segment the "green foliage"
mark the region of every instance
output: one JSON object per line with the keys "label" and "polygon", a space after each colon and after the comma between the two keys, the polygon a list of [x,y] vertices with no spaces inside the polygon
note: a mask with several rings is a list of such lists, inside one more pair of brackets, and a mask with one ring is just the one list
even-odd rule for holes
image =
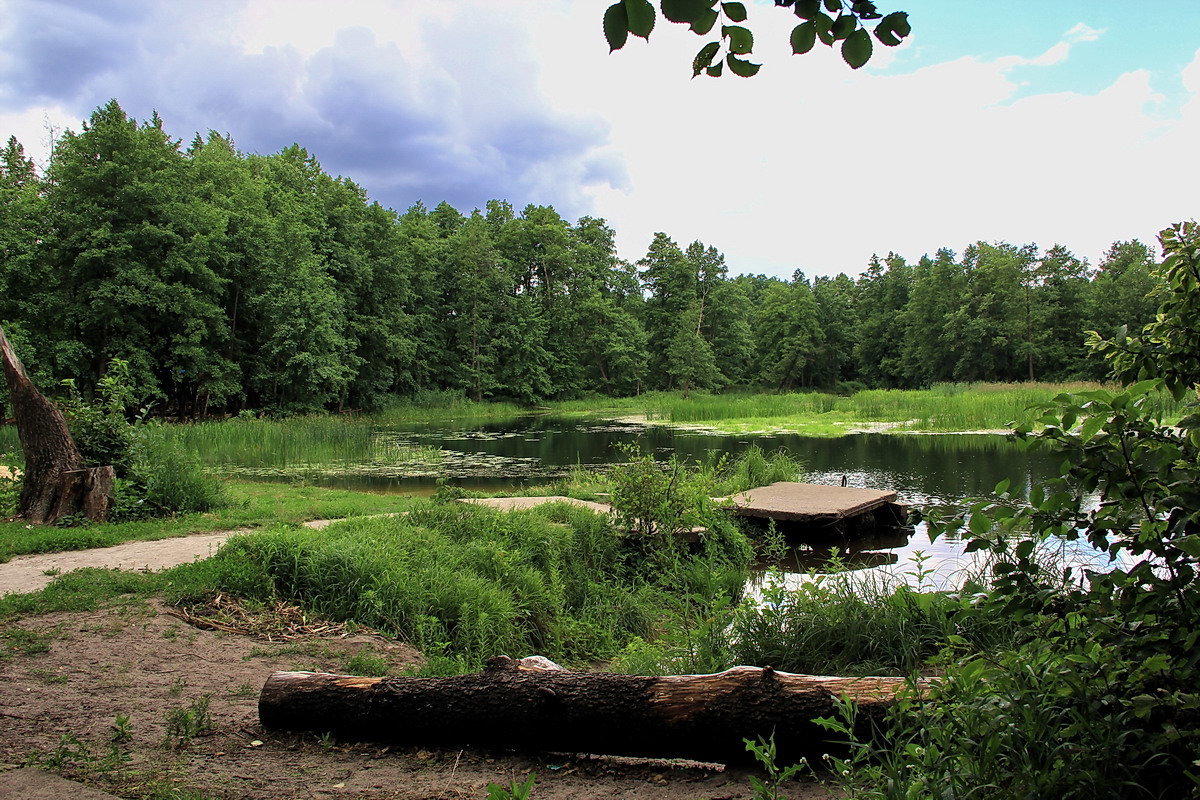
{"label": "green foliage", "polygon": [[514,778],[508,787],[493,783],[489,783],[487,787],[488,795],[488,800],[529,800],[532,796],[532,792],[537,774],[531,772],[524,781],[518,781]]}
{"label": "green foliage", "polygon": [[85,401],[78,391],[73,380],[66,380],[62,382],[68,393],[63,408],[71,434],[85,461],[89,466],[112,465],[119,477],[127,477],[131,471],[135,432],[127,417],[127,412],[135,404],[129,362],[119,359],[109,361],[106,372],[97,383],[95,397],[91,402]]}
{"label": "green foliage", "polygon": [[664,464],[657,461],[651,454],[641,455],[637,444],[623,447],[629,462],[613,467],[609,473],[613,509],[620,526],[637,537],[654,537],[670,543],[675,541],[680,535],[706,525],[714,518],[714,504],[710,501],[708,481],[697,480],[697,474],[674,456]]}
{"label": "green foliage", "polygon": [[[900,704],[889,734],[896,745],[853,779],[856,797],[970,796],[975,797],[1179,797],[1200,795],[1195,766],[1200,755],[1200,636],[1196,633],[1200,594],[1200,453],[1199,416],[1187,411],[1177,427],[1163,425],[1151,399],[1163,390],[1196,398],[1200,337],[1200,231],[1190,222],[1162,232],[1166,257],[1161,270],[1166,289],[1157,318],[1138,338],[1093,339],[1127,384],[1122,388],[1060,395],[1016,435],[1029,446],[1062,456],[1062,477],[1034,488],[1025,504],[1000,485],[997,498],[976,503],[963,514],[938,515],[930,526],[933,534],[966,529],[969,549],[987,551],[993,560],[991,586],[979,611],[1017,624],[1022,636],[1010,647],[983,657],[972,654],[950,665],[926,695]],[[1112,557],[1108,569],[1043,568],[1040,555],[1046,541],[1081,539]]]}
{"label": "green foliage", "polygon": [[[830,48],[840,41],[842,57],[851,68],[858,69],[867,63],[872,53],[872,38],[887,46],[896,46],[912,32],[905,12],[880,13],[875,3],[860,0],[777,0],[775,6],[792,7],[796,16],[804,20],[793,29],[790,38],[794,55],[810,52],[817,39]],[[712,78],[723,75],[722,60],[716,57],[723,47],[726,52],[724,62],[736,76],[752,77],[761,66],[736,57],[751,54],[754,43],[752,31],[740,24],[748,19],[746,5],[740,2],[717,2],[713,0],[661,0],[661,13],[668,21],[688,26],[693,33],[705,37],[720,18],[733,24],[721,24],[721,39],[707,43],[693,61],[693,78],[703,72]],[[611,52],[625,47],[629,33],[647,40],[655,26],[656,12],[649,0],[619,0],[604,11],[602,28]]]}
{"label": "green foliage", "polygon": [[164,715],[166,727],[166,744],[175,749],[181,749],[191,744],[193,739],[215,732],[216,726],[210,711],[211,694],[205,694],[194,698],[188,706],[169,709]]}
{"label": "green foliage", "polygon": [[417,511],[403,517],[342,522],[324,531],[278,530],[233,539],[214,557],[174,577],[173,596],[201,596],[218,590],[256,599],[286,598],[330,619],[350,619],[399,635],[419,647],[431,661],[455,671],[477,668],[496,653],[538,653],[569,663],[586,663],[613,655],[634,637],[653,638],[658,617],[681,605],[675,592],[696,593],[708,602],[739,587],[745,576],[745,558],[738,553],[722,555],[713,547],[696,555],[673,552],[668,560],[649,548],[629,549],[603,516],[567,506],[531,512],[502,513],[458,504],[444,504]]}
{"label": "green foliage", "polygon": [[744,740],[747,751],[752,754],[766,775],[766,781],[754,776],[749,777],[754,800],[785,800],[781,785],[808,770],[806,759],[782,768],[777,762],[777,750],[773,733],[769,738],[760,738],[756,741],[748,739]]}

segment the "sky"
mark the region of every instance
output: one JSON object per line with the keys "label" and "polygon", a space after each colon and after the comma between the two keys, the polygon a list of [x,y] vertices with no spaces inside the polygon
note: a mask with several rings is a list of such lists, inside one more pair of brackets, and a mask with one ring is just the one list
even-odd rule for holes
{"label": "sky", "polygon": [[600,28],[606,0],[0,0],[0,138],[15,135],[42,165],[54,135],[80,127],[94,109],[115,97],[138,120],[157,110],[167,130],[186,145],[197,132],[227,132],[243,152],[270,153],[299,142],[332,174],[353,178],[375,200],[397,210],[447,201],[466,213],[494,199],[553,206],[567,219],[603,216],[615,230],[621,257],[638,260],[658,230],[684,245],[698,239],[724,252],[731,274],[859,274],[874,254],[898,253],[913,261],[944,246],[959,252],[975,240],[1064,246],[1097,266],[1112,242],[1137,238],[1149,243],[1172,222],[1200,217],[1200,1],[1164,0],[1150,4],[1111,0],[877,0],[883,11],[907,10],[914,32],[900,48],[877,47],[869,65],[854,72],[820,43],[809,55],[791,56],[788,35],[797,18],[765,1],[748,3],[761,71],[755,78],[691,79],[691,58],[706,40],[661,20],[648,43],[635,38],[611,55]]}

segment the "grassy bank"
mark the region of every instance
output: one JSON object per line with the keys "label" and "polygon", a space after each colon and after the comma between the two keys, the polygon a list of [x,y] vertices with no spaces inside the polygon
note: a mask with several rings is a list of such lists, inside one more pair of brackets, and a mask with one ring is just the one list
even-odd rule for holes
{"label": "grassy bank", "polygon": [[307,486],[229,481],[225,484],[230,500],[229,506],[211,512],[122,523],[98,524],[66,528],[37,526],[31,527],[22,522],[0,522],[0,561],[6,561],[16,555],[64,551],[109,546],[128,541],[146,541],[196,533],[264,526],[279,523],[297,523],[313,519],[329,519],[403,511],[412,507],[416,499],[394,495],[379,495]]}
{"label": "grassy bank", "polygon": [[[680,393],[653,393],[631,398],[572,401],[550,404],[555,413],[584,414],[642,415],[650,422],[711,428],[732,433],[749,433],[757,431],[789,431],[818,436],[835,436],[862,429],[896,432],[961,432],[1001,430],[1034,417],[1029,407],[1048,402],[1061,392],[1079,392],[1103,388],[1098,383],[1050,383],[980,384],[940,384],[925,390],[865,390],[847,396],[816,392],[773,394],[733,392],[719,395],[694,393],[685,399]],[[1167,419],[1177,418],[1182,408],[1165,396],[1155,398],[1156,412]]]}

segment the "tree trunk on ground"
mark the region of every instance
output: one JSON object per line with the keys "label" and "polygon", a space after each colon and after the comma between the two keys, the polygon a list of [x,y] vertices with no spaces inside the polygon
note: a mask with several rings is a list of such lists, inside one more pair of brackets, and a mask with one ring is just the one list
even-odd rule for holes
{"label": "tree trunk on ground", "polygon": [[835,714],[834,697],[846,696],[858,703],[857,725],[866,737],[905,683],[904,679],[822,677],[776,672],[769,668],[739,667],[713,675],[650,677],[564,671],[541,658],[515,660],[502,656],[492,659],[484,672],[443,678],[371,678],[300,672],[276,672],[267,679],[259,700],[259,718],[266,728],[326,732],[354,739],[376,739],[411,746],[475,747],[623,755],[643,757],[677,757],[725,763],[743,763],[751,760],[742,739],[775,736],[781,763],[791,763],[805,755],[811,760],[837,747],[812,719]]}
{"label": "tree trunk on ground", "polygon": [[105,521],[112,499],[114,475],[112,466],[86,468],[82,457],[69,432],[62,413],[33,386],[13,348],[0,328],[0,355],[25,459],[22,489],[19,504],[19,514],[34,524],[50,524],[67,515],[82,515],[93,521]]}

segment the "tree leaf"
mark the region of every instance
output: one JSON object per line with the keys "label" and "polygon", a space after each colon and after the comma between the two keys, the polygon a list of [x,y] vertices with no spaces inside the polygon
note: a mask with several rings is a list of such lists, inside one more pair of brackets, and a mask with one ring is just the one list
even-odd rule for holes
{"label": "tree leaf", "polygon": [[603,22],[604,34],[610,46],[610,53],[622,48],[626,44],[628,33],[628,16],[623,2],[617,2],[609,7],[604,14]]}
{"label": "tree leaf", "polygon": [[718,12],[713,8],[708,8],[693,19],[690,29],[698,35],[705,35],[711,30],[718,18]]}
{"label": "tree leaf", "polygon": [[824,0],[824,5],[827,11],[831,13],[839,13],[843,8],[843,4],[841,0]]}
{"label": "tree leaf", "polygon": [[889,30],[894,32],[898,37],[903,38],[911,34],[911,26],[908,20],[908,16],[907,12],[899,11],[887,15],[880,21],[880,25],[887,25]]}
{"label": "tree leaf", "polygon": [[697,17],[710,9],[710,4],[704,0],[661,0],[660,7],[664,17],[674,23],[692,23]]}
{"label": "tree leaf", "polygon": [[723,72],[724,62],[718,61],[716,64],[711,66],[706,69],[706,74],[711,77],[720,77]]}
{"label": "tree leaf", "polygon": [[714,41],[706,44],[702,47],[693,60],[693,77],[698,76],[701,71],[709,67],[719,48],[719,42]]}
{"label": "tree leaf", "polygon": [[722,38],[729,38],[729,50],[733,53],[739,55],[743,55],[751,52],[753,48],[753,34],[747,29],[740,26],[722,26]]}
{"label": "tree leaf", "polygon": [[721,4],[723,13],[733,22],[744,22],[747,18],[747,13],[744,4],[740,2],[722,2]]}
{"label": "tree leaf", "polygon": [[647,40],[654,27],[656,15],[653,5],[647,0],[624,0],[628,21],[628,32]]}
{"label": "tree leaf", "polygon": [[831,34],[835,40],[841,40],[846,38],[857,29],[857,19],[852,15],[840,15],[833,23],[831,27]]}
{"label": "tree leaf", "polygon": [[794,7],[794,12],[797,16],[810,21],[815,19],[820,13],[820,0],[796,0]]}
{"label": "tree leaf", "polygon": [[815,25],[817,37],[828,46],[832,46],[835,41],[831,33],[833,21],[830,17],[818,12],[813,21]]}
{"label": "tree leaf", "polygon": [[733,73],[741,77],[751,77],[758,73],[761,66],[742,59],[738,59],[734,54],[731,53],[726,56],[726,62]]}
{"label": "tree leaf", "polygon": [[810,21],[797,25],[793,30],[791,34],[791,45],[794,54],[804,54],[810,52],[815,45],[816,35],[816,27],[814,22]]}
{"label": "tree leaf", "polygon": [[842,44],[842,56],[845,62],[853,69],[858,69],[868,62],[872,53],[871,37],[864,28],[854,31]]}

